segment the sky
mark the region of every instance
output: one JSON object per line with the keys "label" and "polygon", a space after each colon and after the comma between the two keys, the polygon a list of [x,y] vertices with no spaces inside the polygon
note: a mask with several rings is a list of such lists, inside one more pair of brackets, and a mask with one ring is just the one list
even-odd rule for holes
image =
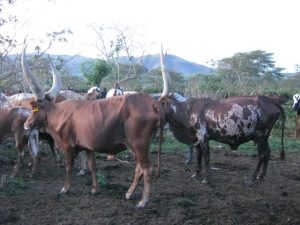
{"label": "sky", "polygon": [[45,40],[45,34],[52,30],[59,30],[68,27],[73,33],[68,39],[68,43],[59,44],[53,43],[48,53],[63,54],[78,54],[91,57],[99,57],[99,50],[94,46],[99,40],[91,26],[115,26],[121,28],[128,27],[132,29],[133,34],[132,39],[141,46],[145,47],[147,54],[159,54],[161,42],[168,54],[172,54],[193,62],[205,65],[211,60],[218,60],[228,57],[232,57],[235,53],[261,50],[274,54],[273,58],[276,62],[275,66],[286,68],[285,72],[295,72],[295,65],[300,63],[300,32],[298,19],[300,4],[300,0],[171,0],[30,0],[18,0],[14,5],[5,8],[4,13],[16,14],[20,22],[17,26],[9,28],[8,32],[17,32],[16,37],[23,41],[26,34],[29,43],[28,50],[43,39],[45,47],[50,43]]}

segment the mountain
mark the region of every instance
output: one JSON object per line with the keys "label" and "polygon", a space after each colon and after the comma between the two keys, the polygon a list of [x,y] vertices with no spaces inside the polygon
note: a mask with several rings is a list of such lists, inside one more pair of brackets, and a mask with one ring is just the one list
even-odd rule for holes
{"label": "mountain", "polygon": [[[213,69],[181,58],[177,56],[173,55],[167,55],[166,60],[166,65],[168,70],[171,71],[176,72],[180,74],[186,78],[188,78],[196,74],[212,74]],[[63,58],[66,62],[65,67],[69,69],[71,74],[75,76],[82,76],[80,68],[81,64],[88,61],[95,60],[95,58],[91,58],[79,55],[72,56],[68,55],[57,55],[51,54],[51,58]],[[143,65],[150,71],[154,69],[160,68],[160,54],[155,54],[153,55],[147,55],[143,57]],[[119,62],[123,64],[129,64],[129,59],[125,56],[119,58]],[[134,57],[133,60],[134,63],[140,63],[142,57]],[[15,59],[16,55],[10,55],[10,59]]]}
{"label": "mountain", "polygon": [[[204,74],[212,74],[212,69],[203,65],[188,61],[177,56],[173,55],[167,55],[166,60],[166,65],[169,71],[173,71],[178,73],[182,75],[187,78],[199,73]],[[70,69],[72,75],[81,76],[80,64],[89,60],[95,60],[95,59],[82,56],[78,55],[73,57],[66,55],[59,55],[69,62],[64,65]],[[160,57],[159,53],[154,55],[147,55],[143,57],[143,64],[148,70],[152,70],[160,67]],[[123,64],[129,64],[129,58],[124,56],[125,57],[120,57],[119,62]],[[141,59],[140,57],[134,57],[132,62],[139,63]]]}
{"label": "mountain", "polygon": [[66,61],[65,66],[66,67],[70,70],[70,74],[76,76],[82,76],[82,73],[80,69],[80,65],[85,62],[92,60],[96,60],[93,58],[91,58],[79,55],[72,56],[68,55],[51,55],[51,57],[55,58],[59,57],[64,59]]}
{"label": "mountain", "polygon": [[[174,55],[167,55],[166,60],[166,66],[168,70],[176,72],[181,74],[184,76],[189,76],[194,75],[199,73],[204,74],[210,74],[212,73],[212,69],[203,65],[202,65],[192,62],[186,60]],[[159,53],[154,55],[147,55],[143,57],[143,63],[145,67],[149,70],[152,70],[160,67],[160,57]],[[128,57],[120,57],[120,62],[124,64],[129,63]],[[141,58],[139,57],[134,57],[132,62],[140,62]]]}

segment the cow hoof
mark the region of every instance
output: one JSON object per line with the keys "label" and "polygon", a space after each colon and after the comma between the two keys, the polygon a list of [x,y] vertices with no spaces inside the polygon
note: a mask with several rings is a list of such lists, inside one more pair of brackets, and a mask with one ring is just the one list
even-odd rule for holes
{"label": "cow hoof", "polygon": [[125,200],[129,200],[133,199],[134,195],[130,193],[126,193],[125,198],[127,199]]}
{"label": "cow hoof", "polygon": [[195,178],[199,177],[198,176],[197,173],[195,173],[190,177]]}
{"label": "cow hoof", "polygon": [[134,207],[137,209],[141,209],[145,207],[145,203],[141,201]]}
{"label": "cow hoof", "polygon": [[248,188],[252,188],[254,186],[254,182],[251,180],[245,180],[245,186]]}
{"label": "cow hoof", "polygon": [[258,175],[256,179],[260,181],[264,180],[264,176],[260,175],[259,176]]}
{"label": "cow hoof", "polygon": [[84,170],[80,170],[77,174],[77,176],[85,176],[85,174],[86,174]]}
{"label": "cow hoof", "polygon": [[68,189],[64,187],[63,187],[60,192],[61,195],[66,194],[68,191]]}
{"label": "cow hoof", "polygon": [[185,164],[192,164],[192,160],[190,159],[186,159]]}
{"label": "cow hoof", "polygon": [[91,190],[91,194],[94,195],[98,194],[97,193],[97,189],[96,188],[92,188]]}
{"label": "cow hoof", "polygon": [[205,179],[200,182],[203,184],[208,184],[208,181]]}

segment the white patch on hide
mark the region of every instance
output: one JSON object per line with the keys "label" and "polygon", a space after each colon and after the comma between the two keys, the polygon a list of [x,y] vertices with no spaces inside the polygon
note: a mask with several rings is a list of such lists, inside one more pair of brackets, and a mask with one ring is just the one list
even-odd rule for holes
{"label": "white patch on hide", "polygon": [[100,88],[96,86],[92,87],[86,92],[88,93],[92,93],[96,91],[96,92],[100,92]]}
{"label": "white patch on hide", "polygon": [[[238,135],[242,135],[242,133],[247,136],[253,132],[258,121],[258,117],[262,114],[261,113],[257,106],[251,105],[241,106],[235,103],[234,103],[229,111],[225,113],[220,113],[216,115],[215,115],[214,111],[210,110],[206,112],[205,116],[216,123],[216,126],[212,127],[215,131],[220,131],[221,133],[221,130],[226,131],[225,135],[231,136]],[[250,115],[246,118],[243,117],[243,113],[245,108],[246,108],[250,111]]]}
{"label": "white patch on hide", "polygon": [[199,144],[199,143],[204,141],[204,138],[207,134],[206,124],[201,122],[200,121],[200,125],[199,129],[196,130],[196,136],[198,139],[198,141],[193,145],[195,146]]}
{"label": "white patch on hide", "polygon": [[190,119],[190,124],[194,125],[198,122],[197,121],[198,114],[194,113],[192,113]]}
{"label": "white patch on hide", "polygon": [[174,113],[175,113],[176,115],[177,111],[176,105],[172,104],[171,103],[171,107]]}
{"label": "white patch on hide", "polygon": [[297,94],[293,95],[293,106],[294,108],[295,104],[297,104],[300,98],[300,94]]}

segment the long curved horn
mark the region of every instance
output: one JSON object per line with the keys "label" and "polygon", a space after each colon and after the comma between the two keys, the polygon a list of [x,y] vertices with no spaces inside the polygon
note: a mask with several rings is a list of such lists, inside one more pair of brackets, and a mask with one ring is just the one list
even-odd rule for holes
{"label": "long curved horn", "polygon": [[50,61],[51,65],[53,80],[53,81],[51,89],[47,92],[45,94],[48,100],[52,100],[56,98],[59,93],[61,89],[61,77],[60,75],[53,65],[51,60],[49,56],[48,57]]}
{"label": "long curved horn", "polygon": [[166,97],[169,95],[169,73],[167,69],[166,68],[165,61],[165,57],[163,53],[163,48],[161,44],[161,51],[160,58],[162,74],[164,87],[161,97],[161,98]]}
{"label": "long curved horn", "polygon": [[39,83],[36,79],[34,75],[32,73],[26,61],[26,49],[27,45],[26,44],[23,48],[21,58],[21,65],[24,77],[30,88],[37,100],[42,100],[44,99],[44,95],[41,87]]}

